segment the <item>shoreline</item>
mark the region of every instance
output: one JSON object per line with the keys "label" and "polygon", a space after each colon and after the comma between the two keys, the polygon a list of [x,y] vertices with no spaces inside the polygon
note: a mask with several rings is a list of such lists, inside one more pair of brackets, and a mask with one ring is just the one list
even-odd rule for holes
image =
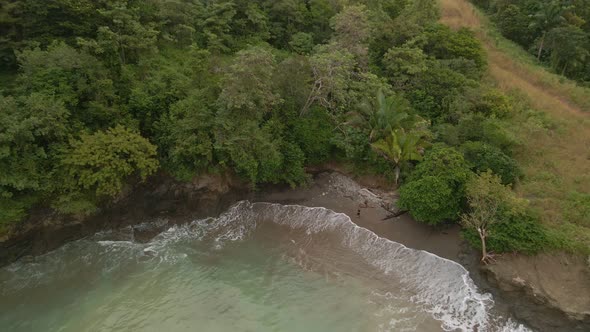
{"label": "shoreline", "polygon": [[[117,204],[98,215],[84,220],[47,215],[42,219],[35,213],[12,237],[0,239],[0,267],[18,259],[28,260],[35,256],[53,250],[66,243],[94,234],[99,231],[136,225],[165,216],[170,220],[164,227],[220,214],[236,202],[242,200],[321,207],[348,215],[358,226],[366,228],[380,236],[414,249],[423,250],[458,263],[464,267],[480,290],[493,295],[498,310],[540,331],[590,331],[590,306],[587,315],[572,316],[559,302],[552,302],[552,294],[543,289],[543,283],[521,282],[520,278],[513,278],[511,268],[531,262],[534,258],[519,256],[500,257],[501,263],[483,268],[479,262],[479,252],[467,244],[461,237],[459,225],[447,225],[435,228],[415,221],[407,214],[394,218],[389,218],[389,212],[381,206],[384,202],[388,205],[395,203],[395,192],[386,191],[377,178],[353,179],[337,170],[324,170],[316,171],[308,186],[293,189],[285,186],[268,186],[256,192],[231,178],[222,176],[206,176],[185,185],[166,179],[143,185]],[[526,278],[533,280],[536,274],[548,272],[542,260],[536,264],[522,268],[520,273],[530,273]],[[136,241],[147,241],[166,229],[158,228],[142,231],[134,229],[137,233]],[[587,286],[566,295],[562,300],[569,300],[572,295],[590,293],[590,278]],[[569,285],[582,285],[584,276],[583,263],[577,280],[568,280]],[[575,262],[569,268],[580,268],[580,262]],[[561,286],[559,277],[551,281]],[[556,268],[554,263],[548,269]]]}
{"label": "shoreline", "polygon": [[[590,268],[585,267],[583,259],[562,254],[558,255],[542,254],[532,257],[508,254],[499,257],[496,264],[486,266],[480,265],[480,252],[468,244],[461,236],[460,225],[454,224],[432,227],[414,220],[407,213],[395,218],[388,218],[389,212],[382,207],[380,200],[385,199],[394,204],[396,193],[384,190],[375,179],[354,179],[337,171],[324,171],[317,173],[312,183],[307,187],[291,189],[271,189],[257,195],[254,201],[265,201],[273,203],[302,205],[312,207],[323,207],[349,216],[354,223],[370,230],[379,236],[401,244],[412,249],[423,250],[462,265],[467,271],[478,288],[483,292],[492,294],[498,310],[538,331],[544,332],[571,331],[590,331],[590,305],[588,307],[588,313],[584,315],[585,299],[583,294],[587,294],[590,303]],[[574,309],[568,303],[577,303],[578,307]],[[568,258],[566,264],[562,263],[564,257]]]}
{"label": "shoreline", "polygon": [[[369,229],[380,236],[414,249],[423,250],[460,263],[460,259],[462,255],[462,240],[460,236],[460,227],[456,225],[447,225],[437,228],[416,222],[407,214],[392,218],[388,218],[390,213],[379,205],[377,196],[371,201],[371,193],[379,196],[394,195],[394,192],[386,192],[371,188],[367,190],[348,177],[337,172],[322,172],[317,175],[310,186],[286,190],[282,189],[272,189],[256,195],[254,201],[284,204],[294,204],[312,207],[323,207],[339,213],[347,214],[356,225]],[[357,193],[364,189],[362,195]]]}

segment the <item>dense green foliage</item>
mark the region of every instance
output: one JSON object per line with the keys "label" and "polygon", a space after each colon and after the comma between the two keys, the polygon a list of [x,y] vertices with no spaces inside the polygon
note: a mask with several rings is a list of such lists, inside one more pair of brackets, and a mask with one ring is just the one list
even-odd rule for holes
{"label": "dense green foliage", "polygon": [[449,183],[443,179],[433,176],[427,176],[411,182],[401,188],[400,193],[400,199],[398,202],[399,207],[408,210],[414,219],[433,225],[439,224],[445,221],[455,220],[458,216],[461,209],[461,201],[462,197],[455,192]]}
{"label": "dense green foliage", "polygon": [[498,148],[482,142],[466,142],[461,147],[466,159],[471,165],[474,171],[479,172],[483,172],[490,170],[501,177],[503,184],[513,184],[519,178],[521,173],[519,167],[514,159],[504,153]]}
{"label": "dense green foliage", "polygon": [[472,175],[468,165],[463,156],[458,150],[441,145],[437,145],[427,152],[424,159],[416,168],[409,179],[407,184],[401,188],[399,204],[400,208],[408,209],[411,215],[418,220],[433,224],[456,220],[462,209],[465,192],[465,185]]}
{"label": "dense green foliage", "polygon": [[[438,23],[438,7],[435,0],[211,0],[55,0],[46,3],[33,0],[0,0],[0,71],[7,79],[0,91],[0,224],[20,220],[32,206],[52,207],[60,213],[86,214],[120,197],[124,191],[158,171],[186,181],[206,172],[231,172],[252,184],[285,183],[295,186],[308,181],[304,166],[334,160],[344,161],[365,172],[379,172],[401,183],[400,204],[418,220],[433,224],[456,221],[466,206],[465,185],[476,173],[491,170],[500,175],[505,183],[514,183],[521,173],[511,156],[516,141],[503,129],[503,119],[513,116],[509,98],[480,82],[487,65],[483,48],[469,29],[454,31]],[[585,199],[575,198],[571,204],[585,204]],[[570,53],[571,45],[559,49]]]}
{"label": "dense green foliage", "polygon": [[[498,217],[498,222],[491,226],[488,231],[488,237],[486,243],[488,250],[495,253],[516,252],[521,252],[529,254],[533,254],[543,250],[551,245],[547,232],[540,224],[537,214],[533,211],[526,209],[519,211],[511,211],[504,209],[499,212]],[[472,228],[465,228],[463,231],[464,238],[477,248],[481,248],[481,241],[476,231]]]}
{"label": "dense green foliage", "polygon": [[469,210],[461,216],[461,220],[467,240],[477,247],[482,248],[482,261],[486,262],[489,258],[489,251],[497,253],[518,251],[531,254],[539,251],[549,244],[548,238],[546,233],[540,225],[539,221],[532,211],[527,208],[527,202],[517,197],[510,187],[501,183],[500,177],[489,170],[471,178],[466,187]]}
{"label": "dense green foliage", "polygon": [[473,2],[492,14],[493,19],[502,34],[527,49],[542,61],[550,66],[558,73],[587,84],[590,80],[590,2],[586,0],[473,0]]}

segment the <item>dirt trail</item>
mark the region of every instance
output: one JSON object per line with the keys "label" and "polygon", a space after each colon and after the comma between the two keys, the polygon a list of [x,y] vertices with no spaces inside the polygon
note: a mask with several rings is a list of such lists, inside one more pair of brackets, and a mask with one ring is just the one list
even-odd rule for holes
{"label": "dirt trail", "polygon": [[499,50],[495,45],[495,41],[491,38],[481,29],[482,25],[478,14],[472,4],[465,0],[439,0],[441,5],[441,11],[442,15],[441,22],[453,28],[467,27],[473,29],[476,33],[478,38],[481,40],[488,55],[489,71],[490,76],[496,80],[500,88],[507,90],[517,89],[528,96],[534,106],[539,109],[549,111],[552,113],[559,113],[568,112],[577,114],[584,117],[589,115],[557,91],[540,81],[536,74],[521,64],[517,63],[508,56]]}

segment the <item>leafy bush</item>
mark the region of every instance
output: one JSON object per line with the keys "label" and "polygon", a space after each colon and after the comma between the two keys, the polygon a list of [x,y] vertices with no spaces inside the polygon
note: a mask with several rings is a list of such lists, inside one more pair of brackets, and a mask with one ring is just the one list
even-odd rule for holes
{"label": "leafy bush", "polygon": [[481,114],[468,114],[460,119],[457,127],[459,142],[474,141],[481,141],[487,143],[500,149],[503,151],[508,152],[515,146],[516,140],[505,128],[502,122],[496,119],[488,118]]}
{"label": "leafy bush", "polygon": [[486,115],[500,118],[504,117],[508,115],[512,112],[512,108],[509,100],[504,94],[499,91],[495,90],[486,90],[481,96],[481,97],[475,105],[474,109],[475,111]]}
{"label": "leafy bush", "polygon": [[353,127],[345,127],[342,132],[336,133],[332,141],[335,147],[339,150],[339,154],[346,159],[358,164],[366,162],[369,158],[371,151],[370,144],[369,133],[361,128]]}
{"label": "leafy bush", "polygon": [[410,182],[428,176],[433,176],[444,180],[451,184],[454,189],[462,189],[471,175],[470,169],[461,152],[454,148],[446,146],[442,144],[437,144],[427,151],[422,162],[420,162],[410,177]]}
{"label": "leafy bush", "polygon": [[61,161],[65,177],[70,179],[69,184],[76,190],[90,190],[98,196],[109,196],[113,197],[119,194],[123,188],[125,180],[130,176],[135,174],[144,180],[156,171],[159,164],[156,158],[156,147],[147,140],[135,132],[121,126],[117,126],[106,131],[100,131],[91,135],[87,134],[81,135],[80,140],[71,140],[69,149],[63,154]]}
{"label": "leafy bush", "polygon": [[37,197],[31,195],[19,197],[4,197],[0,194],[0,231],[4,227],[8,225],[22,220],[26,216],[27,212],[37,201]]}
{"label": "leafy bush", "polygon": [[[512,211],[508,209],[503,209],[499,214],[499,222],[492,225],[488,231],[488,237],[486,242],[488,250],[495,253],[518,252],[529,254],[533,254],[547,248],[551,243],[546,231],[540,223],[538,215],[533,211],[529,209],[520,209],[516,211]],[[463,229],[463,237],[474,247],[481,248],[481,243],[478,235],[476,231],[472,229]]]}
{"label": "leafy bush", "polygon": [[390,80],[394,84],[401,85],[406,83],[416,76],[418,74],[425,72],[428,68],[427,56],[420,48],[398,47],[393,47],[387,51],[382,60],[385,71]]}
{"label": "leafy bush", "polygon": [[455,219],[460,213],[465,194],[465,185],[472,174],[461,153],[454,148],[436,144],[432,149],[427,152],[423,161],[419,164],[411,175],[407,184],[403,185],[400,190],[399,206],[404,209],[408,209],[411,215],[418,220],[430,224],[436,224],[446,221]]}
{"label": "leafy bush", "polygon": [[461,148],[467,161],[472,165],[474,171],[479,172],[483,172],[490,170],[501,177],[503,184],[510,184],[515,182],[522,174],[515,160],[505,154],[498,148],[482,142],[472,142],[470,141],[463,144]]}
{"label": "leafy bush", "polygon": [[487,65],[486,56],[482,46],[474,35],[472,31],[464,28],[455,32],[448,27],[443,25],[438,24],[428,28],[425,34],[425,43],[423,47],[426,53],[434,55],[437,59],[447,59],[462,58],[470,60],[474,62],[481,72]]}
{"label": "leafy bush", "polygon": [[304,169],[305,163],[305,154],[297,144],[289,142],[283,142],[281,149],[283,156],[283,162],[280,181],[288,183],[291,187],[295,187],[304,183],[308,180],[308,176]]}
{"label": "leafy bush", "polygon": [[313,35],[308,33],[303,32],[299,32],[291,36],[291,41],[288,43],[293,51],[299,54],[309,54],[314,46],[313,39]]}
{"label": "leafy bush", "polygon": [[506,128],[506,124],[499,119],[489,118],[484,121],[482,125],[483,129],[482,136],[481,140],[491,145],[499,148],[506,153],[510,153],[512,150],[518,143],[517,139]]}
{"label": "leafy bush", "polygon": [[408,210],[412,217],[419,221],[432,225],[436,225],[448,220],[454,220],[459,215],[462,197],[458,196],[448,182],[441,178],[433,176],[426,176],[415,181],[411,181],[400,188],[400,198],[397,203],[399,208]]}
{"label": "leafy bush", "polygon": [[459,131],[457,127],[449,123],[442,123],[433,127],[433,133],[434,139],[438,142],[446,144],[450,146],[457,146],[461,144],[459,137]]}
{"label": "leafy bush", "polygon": [[447,63],[440,61],[429,61],[429,66],[427,70],[420,73],[409,83],[411,88],[407,93],[407,97],[412,103],[417,112],[421,115],[436,122],[446,121],[449,115],[449,109],[448,105],[453,98],[464,93],[465,89],[475,84],[475,82],[469,79],[462,74],[450,68]]}

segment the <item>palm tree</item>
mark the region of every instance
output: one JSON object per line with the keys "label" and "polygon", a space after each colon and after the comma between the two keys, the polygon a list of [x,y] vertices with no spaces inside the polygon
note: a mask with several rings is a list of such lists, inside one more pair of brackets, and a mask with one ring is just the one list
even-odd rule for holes
{"label": "palm tree", "polygon": [[540,59],[544,46],[547,33],[553,28],[560,25],[566,21],[564,17],[562,16],[567,7],[562,6],[559,1],[555,0],[546,2],[540,1],[539,4],[539,8],[537,12],[531,16],[533,20],[530,24],[531,28],[540,30],[542,34],[538,51],[537,58]]}
{"label": "palm tree", "polygon": [[411,161],[421,161],[423,151],[427,144],[427,143],[422,132],[416,131],[411,131],[407,132],[403,129],[390,130],[390,134],[381,139],[376,142],[371,144],[371,147],[393,164],[395,173],[395,183],[398,184],[402,164]]}
{"label": "palm tree", "polygon": [[583,70],[587,59],[590,55],[588,50],[589,40],[589,35],[578,27],[571,25],[554,28],[547,34],[547,39],[551,45],[551,59],[553,68],[557,71],[561,66],[561,74],[563,75],[569,72],[575,73]]}
{"label": "palm tree", "polygon": [[394,129],[405,128],[413,126],[420,118],[415,115],[411,115],[411,107],[408,101],[402,97],[395,95],[386,97],[382,90],[378,90],[375,102],[366,102],[360,105],[357,111],[351,113],[351,118],[348,123],[353,125],[358,124],[362,126],[366,126],[369,130],[369,138],[372,143],[383,138]]}

